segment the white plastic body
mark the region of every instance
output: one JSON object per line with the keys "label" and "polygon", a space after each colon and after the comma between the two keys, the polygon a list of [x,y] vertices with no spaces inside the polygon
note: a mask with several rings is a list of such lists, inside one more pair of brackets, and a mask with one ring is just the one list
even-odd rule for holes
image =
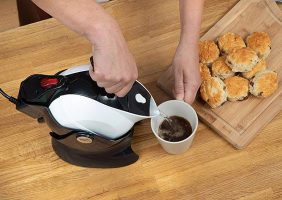
{"label": "white plastic body", "polygon": [[[73,94],[66,94],[68,95],[63,95],[54,100],[50,105],[49,108],[53,116],[56,120],[60,124],[65,127],[73,129],[78,129],[98,134],[107,138],[113,139],[117,138],[121,136],[130,130],[136,122],[144,119],[154,117],[159,115],[159,111],[153,98],[151,96],[150,105],[150,116],[142,116],[127,112],[108,106],[90,98],[79,95]],[[59,74],[64,76],[75,73],[89,70],[90,65],[83,65],[81,66],[73,67]]]}

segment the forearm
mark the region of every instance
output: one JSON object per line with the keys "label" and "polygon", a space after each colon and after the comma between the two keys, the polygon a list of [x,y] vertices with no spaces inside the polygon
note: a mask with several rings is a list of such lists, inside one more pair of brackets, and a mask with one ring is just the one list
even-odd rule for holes
{"label": "forearm", "polygon": [[181,27],[181,34],[180,41],[183,42],[183,41],[188,44],[197,44],[199,39],[201,22],[202,14],[203,10],[204,0],[179,0],[180,15]]}
{"label": "forearm", "polygon": [[80,1],[74,0],[34,0],[32,1],[42,9],[76,32],[85,36],[93,43],[95,43],[95,35],[101,34],[99,32],[102,27],[104,27],[107,20],[111,22],[115,21],[105,12],[103,8],[98,5],[94,0],[78,0]]}

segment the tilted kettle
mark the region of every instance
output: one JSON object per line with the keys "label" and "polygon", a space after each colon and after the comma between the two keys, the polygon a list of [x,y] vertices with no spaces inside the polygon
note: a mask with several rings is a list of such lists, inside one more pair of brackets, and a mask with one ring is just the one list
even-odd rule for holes
{"label": "tilted kettle", "polygon": [[[131,149],[131,139],[133,132],[133,127],[136,122],[140,120],[157,116],[160,114],[156,104],[153,98],[147,89],[139,82],[135,81],[131,89],[125,97],[118,97],[113,94],[108,94],[105,89],[98,86],[96,82],[92,80],[89,74],[91,64],[74,67],[60,72],[55,75],[44,75],[36,74],[30,76],[21,83],[18,98],[17,109],[22,112],[34,118],[46,121],[52,131],[50,134],[55,145],[57,154],[64,148],[64,152],[59,154],[68,154],[67,157],[71,157],[75,154],[75,158],[67,159],[62,158],[71,163],[84,166],[91,166],[86,163],[82,164],[72,161],[75,159],[80,159],[87,156],[88,162],[94,161],[107,160],[110,166],[116,166],[111,163],[111,159],[119,159],[117,155],[123,155],[134,154]],[[136,157],[131,161],[116,165],[119,166],[129,164],[137,160]],[[101,166],[109,167],[102,164]]]}
{"label": "tilted kettle", "polygon": [[90,66],[86,65],[69,69],[59,74],[59,75],[64,77],[64,79],[76,79],[76,83],[67,83],[68,87],[73,87],[68,84],[73,85],[79,91],[74,91],[68,94],[63,94],[59,96],[51,102],[49,108],[55,120],[65,127],[87,131],[98,134],[109,139],[115,139],[120,137],[129,131],[137,121],[148,118],[158,116],[159,111],[154,100],[150,94],[140,82],[136,81],[127,95],[121,98],[111,94],[107,94],[103,88],[99,88],[96,83],[90,80],[88,73],[89,67]]}

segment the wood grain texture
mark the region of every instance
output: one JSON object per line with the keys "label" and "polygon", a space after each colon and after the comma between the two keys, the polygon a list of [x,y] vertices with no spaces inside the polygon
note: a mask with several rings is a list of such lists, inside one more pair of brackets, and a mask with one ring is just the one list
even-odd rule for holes
{"label": "wood grain texture", "polygon": [[[241,35],[244,39],[250,34],[256,31],[264,31],[268,33],[272,41],[272,49],[271,53],[267,59],[267,68],[276,71],[278,74],[278,89],[274,94],[267,98],[257,98],[250,96],[247,100],[239,102],[228,102],[221,106],[213,110],[199,98],[193,105],[202,121],[212,128],[224,138],[237,148],[241,149],[246,147],[255,137],[263,127],[275,117],[282,109],[282,65],[281,61],[282,57],[282,13],[273,0],[241,0],[237,5],[209,30],[206,34],[201,37],[201,40],[216,40],[217,37],[229,31]],[[167,92],[171,91],[172,81],[168,81],[171,72],[167,71],[158,81],[159,85]]]}
{"label": "wood grain texture", "polygon": [[[126,167],[114,169],[91,169],[72,166],[59,159],[53,151],[50,143],[49,130],[45,124],[39,124],[34,120],[16,111],[14,106],[4,99],[0,97],[0,200],[42,200],[46,199],[67,200],[93,199],[97,200],[128,199],[132,200],[165,199],[246,199],[250,200],[265,199],[282,199],[282,114],[280,113],[261,131],[259,136],[243,151],[236,150],[204,124],[200,123],[191,149],[182,155],[169,155],[164,152],[151,132],[149,120],[143,121],[136,126],[133,141],[133,148],[140,157],[136,163]],[[88,41],[69,30],[53,19],[0,33],[0,87],[13,96],[17,95],[20,82],[30,74],[39,73],[52,74],[60,70],[71,66],[88,62],[91,51]],[[106,10],[116,17],[124,33],[130,48],[136,59],[139,69],[140,79],[154,96],[158,104],[170,98],[156,86],[156,80],[170,63],[176,47],[179,35],[178,2],[170,0],[115,0],[105,5]],[[236,4],[238,0],[206,0],[204,18],[201,32],[204,33],[211,27]]]}
{"label": "wood grain texture", "polygon": [[17,9],[16,0],[1,0],[0,3],[0,32],[5,31],[10,29],[15,28],[19,26],[19,22]]}

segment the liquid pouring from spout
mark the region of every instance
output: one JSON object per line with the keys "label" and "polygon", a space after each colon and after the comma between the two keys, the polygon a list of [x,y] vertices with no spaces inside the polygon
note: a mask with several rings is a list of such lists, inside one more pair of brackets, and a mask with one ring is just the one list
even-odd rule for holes
{"label": "liquid pouring from spout", "polygon": [[155,102],[151,97],[150,106],[150,115],[153,116],[161,117],[163,120],[167,121],[169,125],[172,129],[173,130],[175,130],[173,123],[173,120],[168,116],[164,113],[160,111]]}

